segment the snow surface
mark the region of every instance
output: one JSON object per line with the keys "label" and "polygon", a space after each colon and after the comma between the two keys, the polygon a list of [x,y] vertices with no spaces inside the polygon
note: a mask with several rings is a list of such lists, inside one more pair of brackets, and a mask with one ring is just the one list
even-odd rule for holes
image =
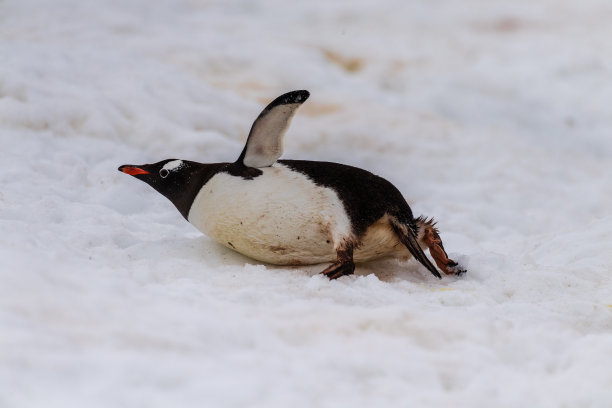
{"label": "snow surface", "polygon": [[[345,407],[364,406],[395,407],[612,407],[612,24],[612,3],[607,0],[519,0],[511,2],[481,0],[289,1],[160,0],[6,0],[0,3],[0,298],[0,407]],[[308,89],[312,95],[297,114],[285,140],[285,157],[337,161],[366,168],[391,180],[406,195],[415,213],[437,217],[447,250],[470,265],[466,277],[437,280],[415,262],[386,261],[358,266],[357,275],[330,282],[317,274],[324,266],[285,268],[260,265],[201,236],[168,201],[144,184],[116,171],[117,166],[177,158],[207,162],[232,161],[239,155],[253,120],[268,101],[292,89]]]}

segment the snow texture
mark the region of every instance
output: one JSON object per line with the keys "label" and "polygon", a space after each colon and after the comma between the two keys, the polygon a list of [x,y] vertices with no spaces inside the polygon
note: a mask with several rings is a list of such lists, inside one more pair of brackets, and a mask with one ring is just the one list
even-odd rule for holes
{"label": "snow texture", "polygon": [[[6,0],[0,3],[0,382],[0,407],[417,407],[612,407],[612,54],[612,3],[607,0],[428,1],[424,0],[344,1],[107,0]],[[466,277],[437,279],[415,262],[382,261],[358,266],[356,275],[331,282],[317,274],[325,265],[289,268],[261,265],[211,241],[186,222],[170,202],[143,183],[117,171],[118,165],[176,158],[206,162],[234,161],[241,151],[252,123],[266,103],[285,91],[307,89],[313,94],[298,112],[286,136],[284,158],[336,161],[363,167],[391,180],[404,194],[417,215],[435,216],[447,249],[470,268]]]}

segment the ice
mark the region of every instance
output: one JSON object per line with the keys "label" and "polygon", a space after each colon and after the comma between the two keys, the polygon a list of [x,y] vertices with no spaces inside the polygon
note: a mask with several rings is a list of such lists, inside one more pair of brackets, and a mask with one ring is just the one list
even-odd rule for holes
{"label": "ice", "polygon": [[[612,162],[611,3],[602,0],[466,1],[237,1],[166,0],[78,1],[7,0],[0,7],[0,407],[210,406],[215,407],[406,407],[612,407]],[[329,282],[318,274],[326,265],[290,268],[261,265],[209,240],[188,224],[170,202],[146,185],[115,170],[123,163],[151,163],[170,158],[208,162],[234,161],[241,152],[252,123],[263,107],[277,96],[292,89],[309,89],[311,97],[299,110],[285,138],[285,158],[337,161],[367,169],[391,180],[404,194],[416,215],[434,216],[448,251],[470,270],[464,277],[438,280],[416,262],[382,261],[358,266],[356,275]]]}

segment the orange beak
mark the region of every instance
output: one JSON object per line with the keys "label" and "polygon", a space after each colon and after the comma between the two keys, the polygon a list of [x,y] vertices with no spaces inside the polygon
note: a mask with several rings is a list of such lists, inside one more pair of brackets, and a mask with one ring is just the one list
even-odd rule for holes
{"label": "orange beak", "polygon": [[118,170],[133,176],[141,174],[150,174],[149,172],[140,168],[128,165],[124,165],[124,166],[119,167]]}

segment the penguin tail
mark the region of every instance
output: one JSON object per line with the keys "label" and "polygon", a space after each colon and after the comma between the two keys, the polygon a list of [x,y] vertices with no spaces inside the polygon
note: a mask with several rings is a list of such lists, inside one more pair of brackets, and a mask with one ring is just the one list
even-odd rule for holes
{"label": "penguin tail", "polygon": [[441,275],[433,264],[429,260],[423,251],[423,250],[419,244],[417,235],[419,231],[419,229],[416,223],[406,223],[399,220],[395,217],[390,217],[390,223],[395,233],[398,237],[400,241],[407,248],[414,258],[430,271],[433,275],[441,279]]}

